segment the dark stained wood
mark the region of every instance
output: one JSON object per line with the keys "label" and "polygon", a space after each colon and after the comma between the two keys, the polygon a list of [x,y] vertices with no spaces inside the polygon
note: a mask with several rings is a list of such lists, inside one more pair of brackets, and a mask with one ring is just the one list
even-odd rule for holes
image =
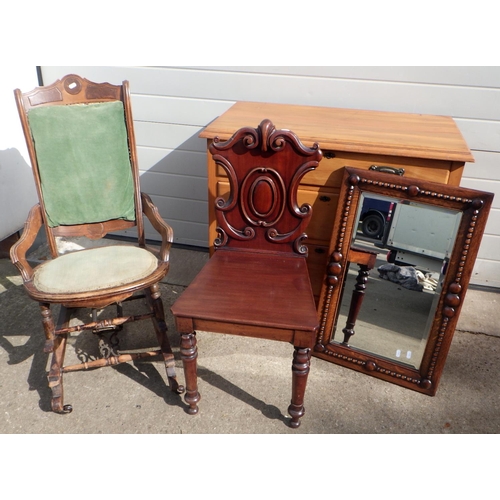
{"label": "dark stained wood", "polygon": [[307,249],[303,242],[306,237],[305,230],[313,211],[309,204],[298,205],[297,190],[302,176],[317,167],[322,155],[318,147],[306,148],[292,132],[275,129],[270,120],[263,120],[257,129],[245,127],[236,132],[228,141],[222,143],[215,139],[210,149],[215,162],[226,171],[231,188],[228,197],[219,197],[215,202],[218,226],[214,255],[172,307],[177,329],[181,334],[181,357],[183,361],[186,383],[186,403],[190,414],[198,413],[199,395],[196,378],[196,361],[198,354],[196,339],[196,330],[253,337],[286,342],[295,346],[292,367],[292,398],[288,410],[291,417],[290,427],[298,427],[304,411],[304,398],[311,353],[318,327],[318,318],[306,262]]}
{"label": "dark stained wood", "polygon": [[377,253],[373,252],[351,246],[348,259],[350,263],[356,263],[359,267],[355,288],[352,292],[352,297],[345,328],[342,330],[344,334],[344,344],[348,344],[349,340],[355,333],[354,329],[359,312],[361,308],[365,293],[369,272],[375,266]]}
{"label": "dark stained wood", "polygon": [[[48,378],[52,393],[52,407],[55,412],[67,413],[72,410],[71,406],[63,403],[63,372],[106,366],[141,358],[162,354],[171,391],[182,393],[184,389],[177,382],[174,366],[174,356],[168,339],[166,322],[158,284],[169,271],[169,253],[173,239],[173,230],[161,217],[148,195],[140,192],[138,167],[128,82],[118,85],[91,82],[76,75],[68,75],[52,84],[23,94],[18,88],[15,95],[19,113],[31,160],[39,201],[30,212],[20,239],[10,248],[11,259],[21,273],[26,291],[32,299],[39,302],[46,341],[44,347],[45,352],[53,352]],[[47,223],[36,154],[26,113],[36,106],[49,106],[82,104],[121,100],[124,106],[124,120],[127,131],[129,152],[133,180],[136,215],[136,221],[115,220],[50,228]],[[144,229],[144,215],[162,237],[161,249],[155,252],[158,262],[156,269],[147,276],[137,281],[103,289],[79,293],[47,293],[37,289],[33,279],[34,269],[25,257],[43,226],[53,259],[59,258],[55,238],[59,236],[83,236],[93,239],[100,239],[111,231],[137,227],[137,246],[146,248]],[[151,320],[159,343],[159,349],[145,352],[119,355],[108,355],[103,359],[64,367],[64,358],[68,333],[90,329],[94,331],[109,330],[119,331],[124,324],[140,320]],[[147,314],[123,317],[117,310],[118,317],[101,322],[91,322],[69,328],[69,321],[73,311],[82,308],[100,309],[127,300],[144,298],[144,294],[150,307]],[[61,313],[58,323],[54,323],[51,310],[51,305],[61,305]],[[141,296],[136,292],[144,292]]]}
{"label": "dark stained wood", "polygon": [[[191,416],[199,412],[198,403],[200,401],[201,397],[198,391],[197,380],[197,359],[198,355],[196,334],[190,327],[187,333],[183,333],[181,336],[180,355],[183,363],[186,385],[185,401],[188,405],[187,411]],[[177,322],[178,330],[182,332],[181,322]]]}
{"label": "dark stained wood", "polygon": [[[71,413],[73,408],[68,404],[64,405],[63,376],[63,371],[65,354],[67,343],[68,333],[58,334],[54,327],[54,340],[52,350],[53,354],[47,378],[49,387],[52,392],[51,408],[54,412],[62,414]],[[62,306],[60,312],[58,323],[62,328],[68,328],[71,318],[72,310]]]}
{"label": "dark stained wood", "polygon": [[[285,331],[290,336],[286,341],[293,341],[293,332],[298,324],[311,331],[317,326],[317,314],[312,314],[309,305],[313,299],[305,259],[292,256],[278,256],[266,253],[234,251],[221,249],[206,263],[203,270],[190,284],[189,307],[184,305],[197,330],[197,320],[224,321],[225,317],[230,319],[221,333],[235,333],[241,328],[235,325],[244,324],[261,328],[269,327],[276,331],[276,340],[285,340],[280,338]],[[179,311],[180,305],[184,303],[185,299],[174,306],[174,311]],[[287,301],[293,296],[294,307]],[[221,300],[221,292],[223,297],[229,297],[225,300]],[[251,303],[247,298],[252,297]]]}
{"label": "dark stained wood", "polygon": [[[347,167],[345,171],[339,202],[339,210],[336,218],[329,250],[329,261],[320,299],[321,319],[314,355],[321,358],[431,396],[436,393],[472,272],[493,199],[493,194],[464,188],[358,169]],[[381,195],[402,200],[408,200],[459,211],[462,215],[454,246],[442,284],[442,290],[431,327],[422,361],[418,369],[356,349],[345,344],[331,342],[331,335],[338,313],[346,267],[352,255],[349,245],[353,237],[355,220],[361,193]]]}
{"label": "dark stained wood", "polygon": [[299,427],[300,422],[299,419],[305,414],[304,403],[304,397],[305,389],[310,368],[311,350],[303,348],[295,347],[294,352],[292,366],[293,379],[292,380],[292,399],[288,411],[292,418],[290,425],[293,429]]}

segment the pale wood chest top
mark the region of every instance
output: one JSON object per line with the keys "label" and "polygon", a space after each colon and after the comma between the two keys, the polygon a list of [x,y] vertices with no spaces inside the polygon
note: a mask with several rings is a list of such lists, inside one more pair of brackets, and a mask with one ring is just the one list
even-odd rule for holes
{"label": "pale wood chest top", "polygon": [[237,102],[227,111],[208,125],[199,136],[203,138],[212,139],[217,136],[222,140],[228,140],[234,132],[243,127],[257,127],[262,120],[266,118],[271,120],[277,129],[288,129],[293,131],[305,145],[310,147],[316,141],[323,150],[344,151],[374,154],[465,162],[475,162],[473,157],[460,131],[451,117],[442,116],[336,108],[251,102]]}

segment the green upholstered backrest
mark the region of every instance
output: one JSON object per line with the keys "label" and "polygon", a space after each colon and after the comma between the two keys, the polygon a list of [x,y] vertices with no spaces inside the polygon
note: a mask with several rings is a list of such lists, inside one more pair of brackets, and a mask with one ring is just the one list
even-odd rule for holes
{"label": "green upholstered backrest", "polygon": [[49,226],[68,225],[101,222],[114,219],[135,220],[134,185],[130,161],[123,103],[118,101],[96,103],[49,106],[30,109],[28,118],[36,152],[43,198]]}

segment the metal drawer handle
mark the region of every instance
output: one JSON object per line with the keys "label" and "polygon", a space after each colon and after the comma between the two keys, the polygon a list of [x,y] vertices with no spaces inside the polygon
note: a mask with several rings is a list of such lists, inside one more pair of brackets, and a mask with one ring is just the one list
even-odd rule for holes
{"label": "metal drawer handle", "polygon": [[383,166],[371,165],[368,170],[372,170],[384,173],[394,174],[396,175],[403,176],[405,171],[403,168],[395,168],[387,166]]}

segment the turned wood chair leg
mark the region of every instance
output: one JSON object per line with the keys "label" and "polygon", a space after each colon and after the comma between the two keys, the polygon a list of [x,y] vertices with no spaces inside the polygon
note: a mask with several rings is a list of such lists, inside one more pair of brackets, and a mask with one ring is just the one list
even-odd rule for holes
{"label": "turned wood chair leg", "polygon": [[364,297],[370,269],[368,266],[359,264],[359,270],[356,279],[355,287],[352,293],[351,303],[345,328],[343,329],[344,337],[343,344],[347,345],[350,339],[355,333],[354,329],[357,319]]}
{"label": "turned wood chair leg", "polygon": [[160,293],[159,285],[155,284],[146,291],[146,295],[152,311],[154,315],[152,319],[157,338],[161,349],[165,365],[167,376],[169,386],[172,392],[179,394],[184,392],[184,386],[180,385],[177,380],[175,368],[175,361],[174,356],[167,334],[168,329],[166,323],[164,309]]}
{"label": "turned wood chair leg", "polygon": [[[64,361],[68,334],[60,334],[55,336],[53,343],[53,353],[48,378],[48,385],[52,392],[51,408],[55,413],[66,414],[71,413],[73,409],[71,405],[64,405],[63,401],[64,397],[63,384],[63,375]],[[62,306],[61,307],[58,323],[58,328],[67,328],[71,318],[72,311]]]}
{"label": "turned wood chair leg", "polygon": [[305,413],[304,404],[304,397],[307,380],[310,368],[311,350],[307,348],[295,347],[292,366],[292,397],[288,412],[291,417],[290,427],[295,428],[300,426],[300,419]]}
{"label": "turned wood chair leg", "polygon": [[184,398],[189,407],[186,413],[193,415],[197,413],[199,409],[197,405],[201,397],[198,391],[197,380],[197,359],[198,355],[197,346],[197,342],[195,333],[188,334],[183,334],[181,337],[180,352],[184,370],[185,377],[186,391]]}
{"label": "turned wood chair leg", "polygon": [[55,335],[55,326],[52,313],[50,307],[50,303],[41,303],[39,304],[42,317],[42,322],[46,339],[43,351],[47,353],[53,352],[54,347]]}

